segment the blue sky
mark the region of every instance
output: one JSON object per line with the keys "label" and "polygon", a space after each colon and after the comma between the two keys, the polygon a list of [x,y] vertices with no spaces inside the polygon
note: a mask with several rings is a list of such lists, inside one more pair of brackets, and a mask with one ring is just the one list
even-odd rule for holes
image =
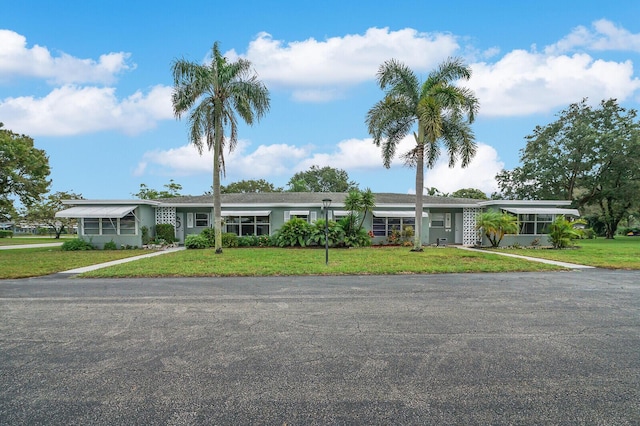
{"label": "blue sky", "polygon": [[236,2],[192,1],[63,1],[28,1],[3,3],[0,19],[0,120],[7,129],[33,136],[37,147],[46,151],[51,165],[52,191],[73,191],[91,199],[127,199],[137,192],[141,183],[159,190],[172,179],[183,186],[183,194],[199,195],[211,188],[211,154],[200,155],[187,142],[187,122],[174,119],[171,107],[171,61],[180,58],[203,62],[215,41],[219,41],[222,52],[231,59],[247,57],[271,93],[271,112],[253,127],[240,125],[238,148],[226,154],[227,172],[223,185],[243,179],[264,179],[284,188],[292,175],[315,165],[346,169],[351,179],[376,192],[415,193],[415,173],[397,160],[389,170],[383,167],[379,150],[373,145],[364,122],[367,110],[384,95],[374,82],[379,64],[393,57],[407,64],[422,78],[447,56],[461,56],[473,69],[473,78],[464,84],[474,90],[481,103],[478,119],[473,126],[480,150],[468,169],[449,169],[445,162],[425,172],[425,186],[448,192],[472,186],[491,194],[496,188],[494,177],[502,168],[516,168],[526,137],[537,126],[552,122],[560,110],[586,97],[594,104],[614,96],[626,108],[640,107],[640,1],[462,1],[438,2],[411,0],[355,2],[250,1]]}

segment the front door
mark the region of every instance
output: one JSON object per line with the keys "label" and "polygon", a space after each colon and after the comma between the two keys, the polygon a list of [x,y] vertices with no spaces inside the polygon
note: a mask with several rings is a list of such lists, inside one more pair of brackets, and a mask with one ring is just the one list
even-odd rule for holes
{"label": "front door", "polygon": [[184,243],[184,213],[176,213],[176,221],[175,232],[177,241],[181,243]]}
{"label": "front door", "polygon": [[455,244],[462,244],[463,242],[463,213],[455,213],[455,227],[454,238]]}

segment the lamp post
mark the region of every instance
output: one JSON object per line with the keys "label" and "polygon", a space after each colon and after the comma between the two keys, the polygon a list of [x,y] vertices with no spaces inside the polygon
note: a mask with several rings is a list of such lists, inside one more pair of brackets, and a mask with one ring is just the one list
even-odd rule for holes
{"label": "lamp post", "polygon": [[323,199],[322,202],[323,208],[325,215],[325,264],[328,265],[328,261],[329,257],[328,252],[328,209],[331,203],[331,199]]}

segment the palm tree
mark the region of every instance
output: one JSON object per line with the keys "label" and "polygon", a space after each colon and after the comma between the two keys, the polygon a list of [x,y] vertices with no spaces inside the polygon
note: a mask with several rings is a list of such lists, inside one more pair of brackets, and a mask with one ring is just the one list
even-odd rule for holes
{"label": "palm tree", "polygon": [[517,234],[520,227],[519,223],[516,217],[512,215],[491,210],[480,214],[476,219],[476,229],[481,230],[483,232],[490,242],[492,247],[498,247],[505,234]]}
{"label": "palm tree", "polygon": [[427,80],[420,83],[414,72],[405,65],[394,59],[384,62],[380,67],[377,74],[377,81],[381,89],[386,91],[385,97],[371,108],[367,113],[366,122],[374,143],[382,148],[383,165],[389,168],[399,143],[417,125],[417,131],[412,132],[417,146],[403,156],[406,164],[416,168],[416,205],[414,251],[422,251],[422,223],[424,172],[425,161],[428,168],[432,168],[440,155],[440,144],[444,146],[449,157],[449,166],[453,167],[460,157],[463,168],[469,164],[476,151],[476,146],[470,125],[474,120],[480,104],[472,91],[454,84],[459,79],[469,80],[472,70],[458,58],[448,58],[427,76]]}
{"label": "palm tree", "polygon": [[[183,114],[189,112],[190,133],[189,138],[201,155],[205,143],[209,150],[213,152],[213,185],[215,249],[216,253],[222,253],[221,222],[220,172],[225,173],[225,168],[223,151],[227,144],[230,153],[237,145],[237,114],[250,126],[269,110],[270,101],[268,89],[258,78],[249,61],[242,58],[230,63],[221,55],[218,41],[212,47],[210,64],[200,64],[182,59],[173,61],[172,68],[174,87],[172,98],[173,110],[177,118],[181,118]],[[225,137],[225,128],[229,128],[229,136]]]}

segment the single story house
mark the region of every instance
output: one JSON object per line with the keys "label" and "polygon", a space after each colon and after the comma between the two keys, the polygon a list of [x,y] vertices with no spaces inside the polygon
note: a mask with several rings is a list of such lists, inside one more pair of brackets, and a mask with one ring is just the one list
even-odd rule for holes
{"label": "single story house", "polygon": [[[155,225],[168,223],[174,225],[177,241],[182,244],[188,234],[198,234],[204,229],[213,226],[213,197],[202,195],[150,200],[64,200],[63,204],[70,207],[57,213],[57,217],[78,218],[78,236],[99,247],[113,240],[117,245],[142,246],[142,228],[146,226],[151,237],[155,236]],[[543,245],[547,244],[547,227],[558,215],[579,216],[578,210],[568,208],[570,201],[552,200],[525,201],[511,200],[485,200],[445,197],[424,196],[423,217],[423,244],[427,245],[446,240],[447,244],[474,245],[485,238],[476,231],[476,218],[479,213],[491,209],[508,212],[517,216],[521,225],[520,234],[504,236],[503,245],[517,244],[528,245],[536,239]],[[241,193],[221,195],[221,215],[224,219],[223,232],[231,232],[240,236],[253,235],[272,235],[287,221],[294,216],[312,222],[324,216],[322,199],[331,199],[331,204],[327,210],[329,218],[335,220],[349,214],[344,208],[345,193],[304,193],[283,192],[279,193]],[[415,225],[415,195],[390,193],[375,193],[375,209],[366,215],[363,226],[374,234],[372,244],[384,244],[394,229],[399,230]]]}

